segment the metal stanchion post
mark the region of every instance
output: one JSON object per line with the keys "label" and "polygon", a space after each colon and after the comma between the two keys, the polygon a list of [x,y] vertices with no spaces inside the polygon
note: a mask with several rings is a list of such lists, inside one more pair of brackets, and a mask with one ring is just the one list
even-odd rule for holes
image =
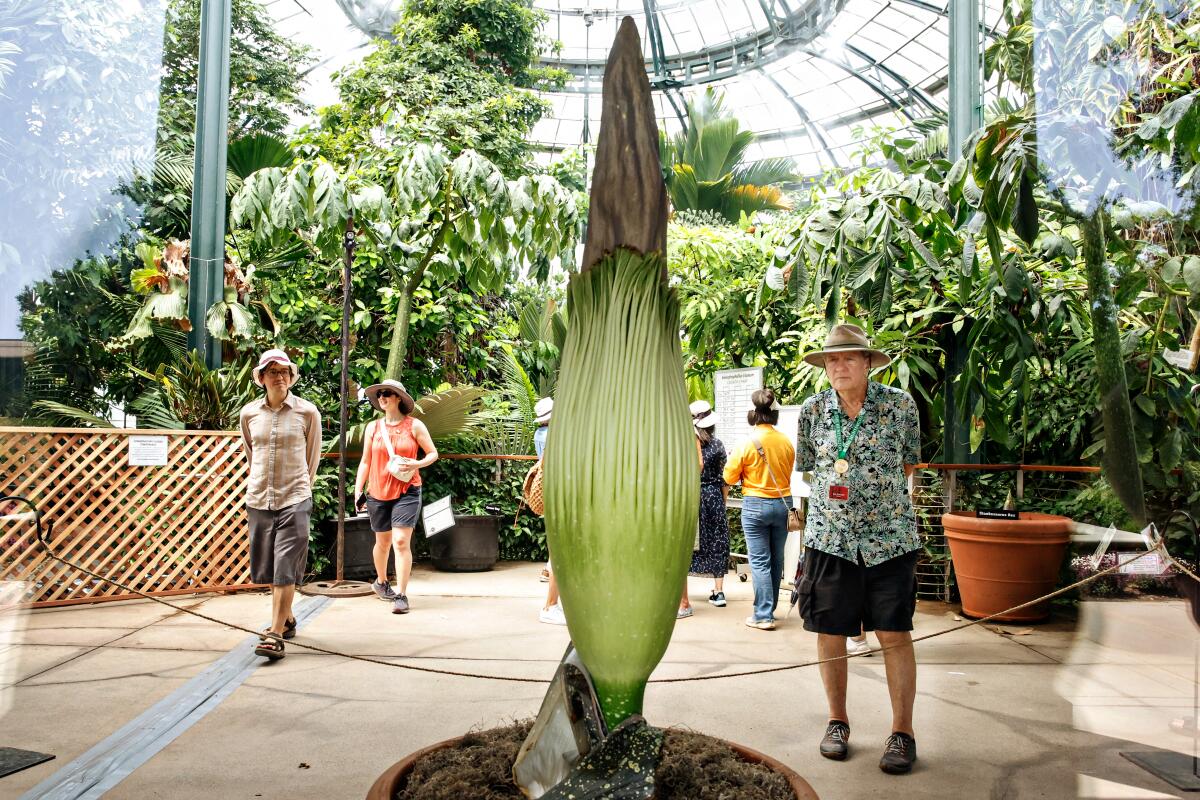
{"label": "metal stanchion post", "polygon": [[348,371],[349,351],[349,333],[352,303],[351,269],[356,246],[353,214],[347,219],[344,237],[342,278],[343,286],[343,300],[341,338],[340,415],[338,466],[338,505],[335,578],[334,582],[320,581],[303,588],[303,593],[308,594],[345,597],[370,595],[372,591],[370,585],[361,581],[348,581],[344,580],[346,459],[349,379]]}

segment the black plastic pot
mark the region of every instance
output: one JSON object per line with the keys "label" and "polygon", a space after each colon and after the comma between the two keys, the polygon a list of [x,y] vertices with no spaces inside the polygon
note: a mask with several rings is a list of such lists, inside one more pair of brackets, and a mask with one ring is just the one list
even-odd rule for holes
{"label": "black plastic pot", "polygon": [[[376,537],[371,529],[369,517],[364,513],[362,516],[349,517],[345,518],[345,528],[344,575],[347,580],[374,580],[376,576],[372,553]],[[320,530],[336,542],[337,520],[333,519],[320,523]]]}
{"label": "black plastic pot", "polygon": [[457,516],[455,526],[427,538],[431,558],[435,568],[443,571],[460,572],[486,571],[493,568],[498,558],[498,536],[502,517],[490,515]]}

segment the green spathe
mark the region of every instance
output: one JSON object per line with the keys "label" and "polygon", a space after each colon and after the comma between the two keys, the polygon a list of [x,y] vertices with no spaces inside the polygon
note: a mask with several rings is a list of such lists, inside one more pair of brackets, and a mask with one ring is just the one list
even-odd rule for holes
{"label": "green spathe", "polygon": [[669,644],[696,529],[699,499],[699,467],[695,437],[690,421],[679,335],[679,314],[677,296],[663,281],[663,261],[657,253],[645,256],[622,249],[571,279],[568,304],[571,319],[556,396],[544,474],[545,519],[553,562],[571,637],[592,678],[610,730],[641,709],[646,682]]}

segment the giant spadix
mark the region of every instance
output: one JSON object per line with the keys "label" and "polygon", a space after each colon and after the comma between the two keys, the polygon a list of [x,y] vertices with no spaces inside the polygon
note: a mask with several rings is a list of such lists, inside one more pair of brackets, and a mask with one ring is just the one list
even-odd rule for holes
{"label": "giant spadix", "polygon": [[688,411],[679,333],[677,298],[665,281],[666,197],[660,170],[654,113],[635,25],[624,19],[606,67],[602,119],[582,272],[572,278],[568,292],[570,325],[555,397],[554,415],[544,465],[545,518],[552,559],[572,640],[594,683],[609,728],[641,710],[646,681],[669,645],[697,522],[699,485],[697,449]]}

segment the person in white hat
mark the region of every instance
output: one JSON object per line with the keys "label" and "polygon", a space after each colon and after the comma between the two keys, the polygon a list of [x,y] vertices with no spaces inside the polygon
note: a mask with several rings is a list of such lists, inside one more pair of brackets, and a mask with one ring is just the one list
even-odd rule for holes
{"label": "person in white hat", "polygon": [[[717,418],[710,403],[705,400],[697,400],[689,405],[699,449],[701,486],[698,531],[698,549],[693,552],[689,574],[699,576],[711,576],[714,580],[714,587],[708,599],[709,603],[720,608],[727,605],[723,589],[724,576],[728,569],[730,550],[730,536],[726,511],[728,487],[723,478],[723,472],[727,457],[723,443],[715,435]],[[685,581],[684,591],[676,618],[690,617],[693,613]]]}
{"label": "person in white hat", "polygon": [[[873,347],[861,327],[844,323],[832,327],[822,349],[803,356],[806,363],[823,369],[832,387],[805,400],[799,412],[795,470],[810,473],[812,489],[805,533],[804,575],[799,587],[799,605],[805,628],[818,634],[818,658],[835,659],[846,654],[847,638],[874,629],[883,649],[893,719],[879,767],[889,774],[909,773],[917,756],[912,719],[916,688],[916,666],[911,637],[915,600],[915,570],[921,547],[907,481],[919,460],[919,421],[916,403],[908,393],[869,380],[871,370],[890,364],[889,356]],[[847,757],[850,730],[846,704],[848,666],[843,659],[822,664],[821,672],[829,706],[829,722],[819,749],[823,756],[840,761]]]}
{"label": "person in white hat", "polygon": [[[356,507],[362,509],[365,488],[365,503],[376,539],[372,554],[377,575],[372,587],[379,598],[393,603],[392,613],[403,614],[410,610],[407,588],[412,568],[411,538],[422,506],[420,469],[433,464],[439,456],[425,424],[411,415],[416,403],[400,381],[386,379],[367,388],[364,393],[372,406],[383,413],[383,417],[368,424],[355,485]],[[393,590],[387,578],[389,549],[394,552],[397,590]]]}
{"label": "person in white hat", "polygon": [[[539,621],[547,624],[566,625],[566,618],[559,601],[559,592],[552,568],[552,564],[548,561],[543,571],[543,579],[548,581],[547,595],[543,607],[539,613]],[[549,397],[543,397],[534,406],[536,429],[534,435],[535,452],[539,459],[543,457],[548,439],[549,425],[552,415],[554,401]]]}
{"label": "person in white hat", "polygon": [[307,560],[312,504],[312,485],[319,463],[322,444],[321,414],[315,405],[289,391],[299,377],[298,368],[282,349],[265,350],[251,374],[255,383],[265,389],[265,397],[250,402],[240,411],[240,429],[249,464],[247,487],[247,510],[250,529],[251,578],[254,583],[272,585],[272,622],[256,648],[256,654],[273,659],[284,657],[284,639],[293,639],[297,626],[292,610],[295,589],[303,579]]}

